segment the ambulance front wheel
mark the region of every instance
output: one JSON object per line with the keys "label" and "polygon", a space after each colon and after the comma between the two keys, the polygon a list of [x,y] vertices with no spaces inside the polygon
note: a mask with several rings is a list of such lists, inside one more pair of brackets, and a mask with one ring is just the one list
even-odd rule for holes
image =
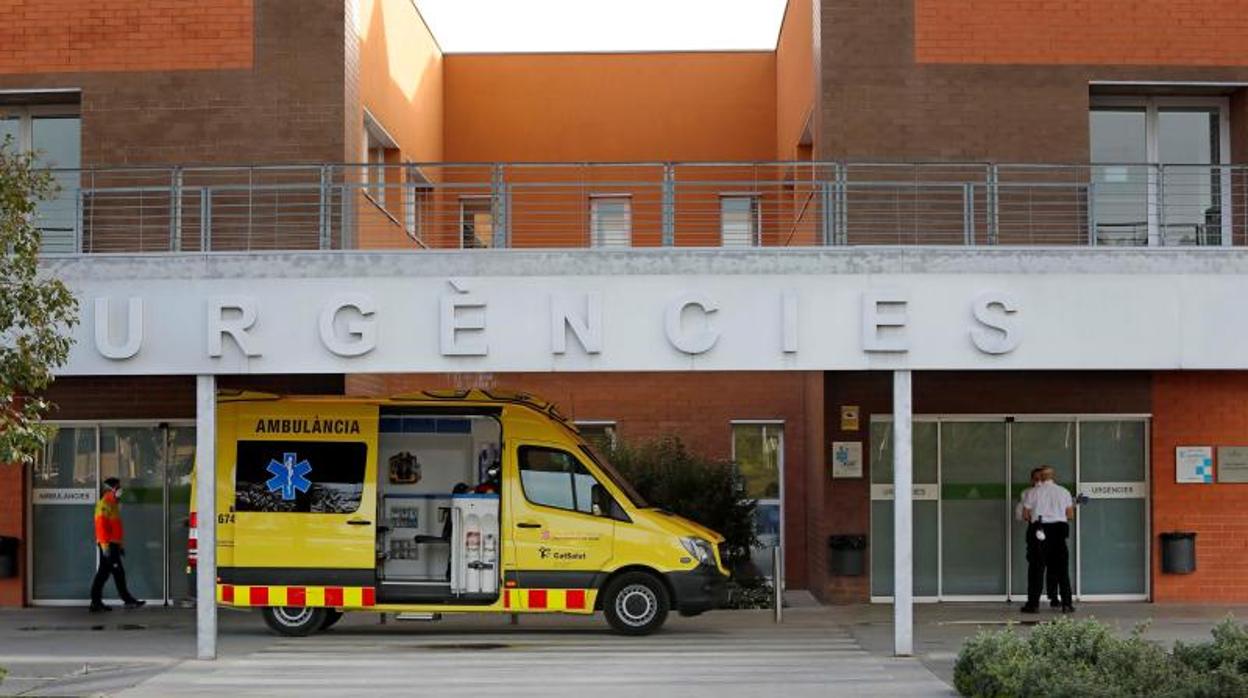
{"label": "ambulance front wheel", "polygon": [[670,608],[670,599],[665,585],[654,576],[643,572],[630,572],[616,578],[607,586],[602,607],[609,623],[616,632],[628,635],[647,635],[659,629],[664,623]]}
{"label": "ambulance front wheel", "polygon": [[326,620],[326,609],[322,608],[298,607],[265,607],[261,610],[265,621],[271,630],[280,635],[294,637],[308,636],[322,628]]}

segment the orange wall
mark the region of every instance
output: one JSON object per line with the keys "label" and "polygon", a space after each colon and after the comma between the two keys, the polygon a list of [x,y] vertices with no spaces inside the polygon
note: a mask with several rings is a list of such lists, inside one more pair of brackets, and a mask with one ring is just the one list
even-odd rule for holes
{"label": "orange wall", "polygon": [[[1248,445],[1248,372],[1158,372],[1154,377],[1152,442],[1153,562],[1153,598],[1159,602],[1248,603],[1248,518],[1243,507],[1248,498],[1248,484],[1176,484],[1175,479],[1175,447]],[[1197,571],[1188,575],[1161,574],[1158,534],[1175,530],[1197,532]],[[1215,479],[1218,465],[1215,458]]]}
{"label": "orange wall", "polygon": [[1035,2],[1028,0],[915,0],[915,58],[921,63],[1189,65],[1196,66],[1248,66],[1248,0],[1097,0],[1074,3]]}
{"label": "orange wall", "polygon": [[443,160],[443,57],[440,49],[411,0],[359,0],[357,20],[361,41],[359,79],[362,104],[398,143],[404,160],[430,162]]}
{"label": "orange wall", "polygon": [[55,72],[231,69],[251,68],[253,61],[253,0],[167,0],[158,4],[147,0],[0,0],[0,74]]}
{"label": "orange wall", "polygon": [[797,146],[814,105],[817,88],[815,84],[812,0],[788,0],[776,51],[776,89],[777,129],[776,158],[782,160],[804,159]]}
{"label": "orange wall", "polygon": [[445,158],[450,161],[597,161],[775,159],[775,54],[771,52],[713,53],[446,55],[445,60]]}

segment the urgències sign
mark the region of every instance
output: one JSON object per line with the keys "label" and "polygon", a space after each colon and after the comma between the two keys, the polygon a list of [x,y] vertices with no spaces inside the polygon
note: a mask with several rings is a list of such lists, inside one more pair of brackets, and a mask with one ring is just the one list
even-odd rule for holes
{"label": "urg\u00e8ncies sign", "polygon": [[1248,321],[1233,299],[1248,297],[1248,285],[1239,277],[958,274],[862,275],[791,276],[769,275],[301,279],[85,281],[74,284],[85,309],[71,357],[61,374],[295,373],[332,372],[955,369],[1248,368]]}

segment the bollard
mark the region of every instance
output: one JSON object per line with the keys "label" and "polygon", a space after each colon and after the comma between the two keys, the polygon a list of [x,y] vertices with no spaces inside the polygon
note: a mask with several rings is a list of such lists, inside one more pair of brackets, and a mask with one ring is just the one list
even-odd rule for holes
{"label": "bollard", "polygon": [[773,547],[772,574],[773,592],[774,622],[778,624],[782,623],[783,619],[783,565],[781,548],[778,545]]}

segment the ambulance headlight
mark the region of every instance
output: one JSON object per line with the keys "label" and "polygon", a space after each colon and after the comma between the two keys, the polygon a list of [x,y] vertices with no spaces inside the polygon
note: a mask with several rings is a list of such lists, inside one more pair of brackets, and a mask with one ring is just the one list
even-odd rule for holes
{"label": "ambulance headlight", "polygon": [[700,538],[691,537],[681,538],[682,544],[689,554],[701,564],[713,565],[715,564],[713,547],[710,542]]}

